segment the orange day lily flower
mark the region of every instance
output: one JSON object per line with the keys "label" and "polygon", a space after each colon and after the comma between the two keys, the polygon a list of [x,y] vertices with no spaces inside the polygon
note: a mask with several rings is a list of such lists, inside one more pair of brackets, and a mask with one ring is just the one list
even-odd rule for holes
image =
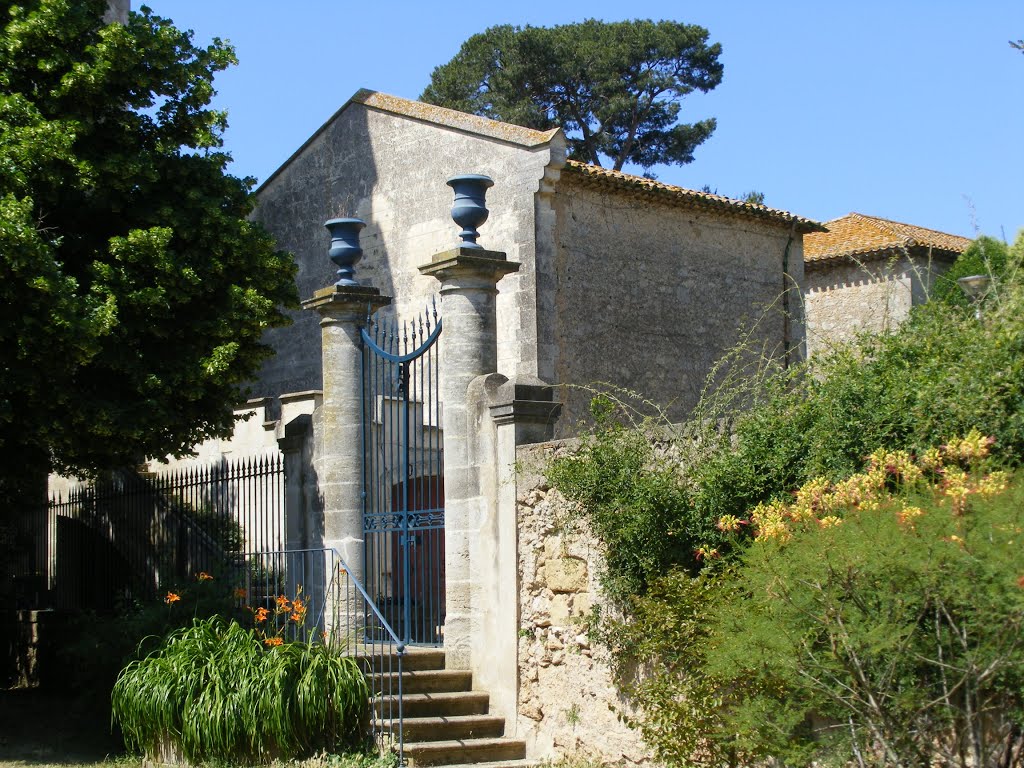
{"label": "orange day lily flower", "polygon": [[265,638],[263,642],[268,646],[272,647],[277,646],[281,646],[283,643],[283,639],[280,637],[269,637]]}
{"label": "orange day lily flower", "polygon": [[197,581],[203,582],[204,581],[212,580],[214,578],[210,574],[204,571],[200,571],[196,576]]}
{"label": "orange day lily flower", "polygon": [[181,600],[181,596],[173,592],[169,591],[163,601],[169,605]]}

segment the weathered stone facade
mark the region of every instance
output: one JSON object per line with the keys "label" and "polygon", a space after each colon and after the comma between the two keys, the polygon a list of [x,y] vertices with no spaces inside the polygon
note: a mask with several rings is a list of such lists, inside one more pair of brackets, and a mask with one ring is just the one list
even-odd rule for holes
{"label": "weathered stone facade", "polygon": [[[322,222],[338,216],[355,216],[367,222],[360,239],[365,255],[356,267],[356,279],[395,300],[389,311],[401,319],[417,317],[437,292],[437,281],[417,270],[436,253],[455,247],[458,232],[450,217],[452,191],[444,182],[457,173],[485,173],[496,180],[488,195],[489,219],[481,230],[480,246],[507,253],[508,260],[522,264],[520,271],[504,280],[498,301],[499,369],[507,374],[536,374],[536,316],[528,297],[534,281],[535,245],[534,198],[548,165],[564,163],[564,141],[557,135],[527,130],[423,105],[422,118],[393,111],[393,101],[404,107],[415,103],[362,91],[259,188],[256,216],[275,237],[279,246],[296,255],[299,297],[307,298],[333,280],[333,266],[326,256],[328,236]],[[309,313],[296,313],[293,325],[269,332],[265,340],[276,350],[252,388],[264,396],[320,388],[322,377],[317,319]],[[439,124],[437,112],[448,121]]]}
{"label": "weathered stone facade", "polygon": [[518,654],[519,674],[516,733],[527,740],[530,755],[540,758],[562,755],[586,755],[603,761],[637,763],[647,762],[651,755],[637,732],[623,723],[621,715],[634,711],[615,689],[605,650],[592,647],[581,623],[601,597],[597,580],[604,563],[599,542],[583,528],[565,525],[569,502],[547,484],[542,473],[551,460],[561,452],[574,450],[575,441],[560,441],[521,447],[517,450],[517,496],[519,632]]}
{"label": "weathered stone facade", "polygon": [[809,355],[826,352],[835,345],[850,342],[859,334],[886,332],[895,328],[908,317],[911,307],[926,300],[935,273],[925,265],[919,265],[904,255],[894,255],[889,258],[877,257],[865,260],[850,259],[824,264],[812,262],[806,266],[805,312],[807,319],[807,347]]}
{"label": "weathered stone facade", "polygon": [[[726,215],[714,210],[682,209],[666,200],[625,198],[618,188],[594,184],[587,175],[563,172],[554,201],[557,224],[553,306],[542,305],[542,332],[551,353],[542,359],[541,379],[580,386],[602,381],[635,391],[667,408],[670,416],[682,420],[698,401],[709,372],[722,354],[738,343],[743,329],[752,329],[759,347],[781,359],[789,348],[791,357],[803,357],[803,327],[798,287],[804,282],[801,234],[772,220]],[[591,393],[573,388],[564,396],[559,436],[572,435],[572,427],[587,411]]]}

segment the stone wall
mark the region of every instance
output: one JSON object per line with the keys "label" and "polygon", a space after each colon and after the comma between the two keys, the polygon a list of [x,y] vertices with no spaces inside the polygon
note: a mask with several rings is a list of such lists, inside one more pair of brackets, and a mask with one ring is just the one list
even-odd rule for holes
{"label": "stone wall", "polygon": [[878,333],[890,331],[906,320],[912,307],[926,301],[934,278],[950,267],[951,259],[932,260],[925,254],[893,252],[858,259],[850,258],[808,263],[805,270],[806,280],[804,300],[807,323],[807,343],[808,355],[825,352],[836,345],[850,342],[859,334],[867,332]]}
{"label": "stone wall", "polygon": [[[802,236],[786,224],[687,209],[655,201],[642,201],[580,184],[571,173],[562,173],[555,198],[557,247],[551,280],[558,286],[541,311],[541,336],[553,340],[540,364],[540,378],[562,384],[581,385],[603,382],[636,391],[668,409],[672,418],[683,419],[698,401],[708,373],[723,354],[738,344],[742,329],[756,327],[752,335],[758,348],[776,356],[785,354],[787,338],[796,356],[803,356],[802,321],[798,287],[803,281]],[[556,437],[572,436],[574,424],[586,414],[591,393],[579,390],[567,392]],[[793,296],[789,322],[784,316],[782,296],[787,287]],[[783,262],[788,263],[789,277],[783,275]]]}
{"label": "stone wall", "polygon": [[521,447],[517,451],[517,506],[520,624],[518,649],[519,677],[516,735],[527,740],[528,755],[534,759],[585,754],[603,761],[637,763],[648,762],[649,754],[638,733],[621,722],[619,712],[632,712],[628,703],[620,698],[613,683],[605,651],[590,645],[580,621],[600,599],[597,579],[604,563],[598,542],[585,530],[563,526],[568,502],[545,482],[542,471],[557,454],[574,449],[576,441],[558,441]]}

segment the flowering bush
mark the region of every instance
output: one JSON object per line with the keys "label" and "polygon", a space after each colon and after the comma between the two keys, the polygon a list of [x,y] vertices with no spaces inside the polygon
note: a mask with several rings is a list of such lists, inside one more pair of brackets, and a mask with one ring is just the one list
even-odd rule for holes
{"label": "flowering bush", "polygon": [[154,652],[124,668],[113,690],[112,703],[114,719],[122,728],[127,748],[144,752],[151,759],[159,761],[171,746],[191,763],[215,760],[258,762],[363,747],[363,726],[368,713],[368,687],[357,661],[326,645],[285,641],[277,635],[266,636],[215,616],[171,633]]}
{"label": "flowering bush", "polygon": [[[971,498],[987,499],[1004,492],[1007,487],[1007,472],[999,470],[984,472],[981,465],[989,456],[993,441],[974,430],[963,439],[955,438],[939,448],[928,449],[918,458],[905,451],[876,450],[869,458],[866,470],[834,484],[823,478],[814,479],[795,492],[793,502],[772,502],[759,504],[751,514],[758,540],[772,539],[785,541],[792,537],[794,531],[811,526],[827,527],[840,525],[846,515],[878,511],[884,505],[896,505],[895,513],[900,523],[911,526],[924,512],[907,493],[914,492],[926,494],[936,508],[948,508],[955,516],[964,516]],[[895,496],[893,491],[901,491],[903,495]]]}
{"label": "flowering bush", "polygon": [[[303,596],[303,589],[299,585],[295,597],[291,600],[284,595],[278,595],[273,601],[273,608],[246,606],[246,610],[251,614],[254,631],[266,646],[279,646],[288,638],[293,638],[302,634],[305,624],[308,605]],[[239,595],[245,597],[244,593]]]}
{"label": "flowering bush", "polygon": [[695,577],[681,570],[670,571],[643,594],[628,598],[622,618],[606,617],[592,628],[595,639],[610,647],[619,685],[640,706],[633,722],[664,764],[721,766],[774,758],[791,765],[844,763],[852,759],[863,765],[960,765],[960,756],[977,766],[1019,766],[1024,755],[1024,493],[1020,475],[994,468],[992,442],[976,431],[916,455],[905,451],[875,451],[861,472],[841,481],[811,480],[781,502],[760,504],[748,516],[720,519],[718,529],[754,537],[736,563],[705,549],[708,566]]}
{"label": "flowering bush", "polygon": [[876,451],[862,472],[836,484],[816,480],[801,487],[791,503],[759,505],[752,517],[758,533],[734,579],[735,599],[716,604],[709,622],[704,673],[720,696],[720,720],[714,727],[715,738],[749,757],[780,756],[793,763],[854,758],[864,765],[927,765],[1020,766],[1024,756],[1024,493],[1018,476],[985,468],[992,441],[975,432],[917,456],[901,451]]}

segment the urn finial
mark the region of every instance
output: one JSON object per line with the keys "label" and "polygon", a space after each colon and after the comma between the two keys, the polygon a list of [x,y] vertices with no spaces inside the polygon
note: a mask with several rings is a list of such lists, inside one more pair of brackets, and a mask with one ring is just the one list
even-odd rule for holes
{"label": "urn finial", "polygon": [[455,199],[451,214],[454,221],[461,227],[459,247],[477,249],[483,249],[476,241],[479,236],[477,228],[487,220],[489,213],[485,203],[486,190],[495,183],[487,175],[467,174],[453,177],[446,182],[455,191]]}
{"label": "urn finial", "polygon": [[354,266],[361,259],[363,251],[359,243],[359,233],[365,226],[365,222],[356,218],[337,218],[326,221],[324,226],[328,229],[331,236],[331,244],[328,253],[331,260],[338,266],[336,286],[358,286],[354,272]]}

